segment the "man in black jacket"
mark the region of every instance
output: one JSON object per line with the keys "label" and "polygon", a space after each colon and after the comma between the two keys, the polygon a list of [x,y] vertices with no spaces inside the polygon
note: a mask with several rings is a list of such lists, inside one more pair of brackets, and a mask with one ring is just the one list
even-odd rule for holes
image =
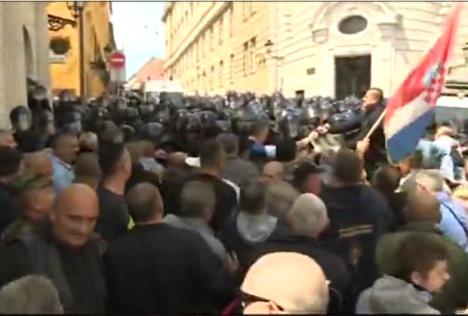
{"label": "man in black jacket", "polygon": [[82,184],[72,184],[61,192],[50,217],[51,221],[46,223],[36,231],[24,234],[2,246],[0,250],[0,286],[27,275],[33,274],[46,276],[51,280],[58,291],[65,313],[101,314],[105,312],[105,305],[106,291],[101,257],[102,245],[94,232],[95,226],[99,211],[96,193],[89,186]]}
{"label": "man in black jacket", "polygon": [[237,207],[237,196],[235,190],[228,184],[222,180],[222,176],[226,163],[226,154],[222,146],[216,142],[209,141],[203,144],[200,150],[200,168],[187,178],[184,182],[195,181],[200,181],[212,184],[215,191],[216,201],[214,215],[210,223],[210,225],[216,233],[218,232],[226,221]]}
{"label": "man in black jacket", "polygon": [[327,208],[330,221],[330,225],[321,236],[321,241],[325,243],[328,250],[340,256],[347,263],[352,275],[352,292],[349,296],[349,308],[353,309],[355,296],[374,282],[377,276],[376,265],[374,256],[377,239],[384,233],[388,231],[393,224],[393,215],[384,197],[361,181],[363,171],[362,162],[356,153],[348,149],[342,149],[336,155],[333,168],[333,177],[330,184],[323,187],[321,197]]}
{"label": "man in black jacket", "polygon": [[372,126],[377,122],[385,108],[383,96],[383,91],[379,88],[371,88],[366,93],[363,99],[362,108],[363,116],[359,132],[351,141],[348,145],[353,149],[361,150],[364,154],[365,168],[369,175],[375,170],[380,162],[387,161],[385,150],[385,139],[382,121],[379,124],[375,131],[371,134],[369,138],[365,139]]}
{"label": "man in black jacket", "polygon": [[211,252],[202,238],[191,231],[172,227],[162,222],[163,212],[162,200],[156,187],[148,183],[139,183],[128,192],[127,201],[130,212],[137,226],[125,236],[111,243],[105,256],[107,279],[110,295],[110,312],[129,314],[172,314],[177,315],[189,313],[216,313],[233,296],[233,289],[229,275],[218,258]]}

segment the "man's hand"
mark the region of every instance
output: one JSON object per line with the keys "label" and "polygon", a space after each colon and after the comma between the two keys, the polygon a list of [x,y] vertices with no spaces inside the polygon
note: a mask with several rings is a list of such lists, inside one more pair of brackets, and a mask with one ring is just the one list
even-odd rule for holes
{"label": "man's hand", "polygon": [[316,132],[321,135],[326,134],[329,130],[330,127],[328,123],[326,123],[326,124],[318,126],[316,129]]}
{"label": "man's hand", "polygon": [[356,151],[362,158],[366,152],[369,148],[370,143],[368,138],[366,138],[362,140],[357,142],[356,147]]}
{"label": "man's hand", "polygon": [[157,149],[159,150],[156,150],[154,154],[154,158],[159,159],[166,160],[168,156],[167,152],[166,151],[162,149]]}
{"label": "man's hand", "polygon": [[239,262],[236,254],[234,253],[236,252],[232,252],[232,254],[227,254],[225,264],[226,269],[232,274],[236,273],[239,269]]}

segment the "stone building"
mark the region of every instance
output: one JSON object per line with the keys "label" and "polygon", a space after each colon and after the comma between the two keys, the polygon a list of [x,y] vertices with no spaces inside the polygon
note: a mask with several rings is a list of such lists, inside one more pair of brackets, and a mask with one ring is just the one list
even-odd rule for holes
{"label": "stone building", "polygon": [[164,61],[156,58],[152,56],[141,68],[128,79],[127,85],[130,89],[135,90],[141,89],[146,82],[154,80],[164,80]]}
{"label": "stone building", "polygon": [[[83,13],[84,73],[84,89],[85,97],[97,97],[106,91],[109,79],[108,64],[108,58],[113,50],[115,50],[115,43],[113,35],[113,28],[110,21],[111,11],[111,2],[84,2]],[[52,92],[56,94],[63,90],[68,90],[78,96],[80,95],[80,74],[81,72],[80,61],[79,20],[76,25],[67,25],[57,30],[49,30],[50,41],[63,40],[69,41],[69,50],[64,54],[60,54],[54,53],[51,49],[51,59],[50,68]],[[69,20],[74,21],[72,13],[65,2],[56,1],[58,2],[49,2],[47,9],[48,14]]]}
{"label": "stone building", "polygon": [[0,49],[0,128],[9,128],[9,113],[12,108],[18,105],[27,105],[27,91],[26,82],[28,77],[38,82],[46,87],[49,87],[48,50],[48,39],[47,26],[46,3],[42,2],[0,2],[0,37],[2,41]]}
{"label": "stone building", "polygon": [[265,56],[261,57],[257,55],[260,46],[267,41],[270,36],[270,16],[271,4],[264,2],[230,2],[216,1],[214,2],[171,2],[166,4],[163,20],[165,24],[166,55],[165,62],[165,73],[168,78],[180,82],[186,91],[205,93],[223,92],[229,89],[262,91],[266,92],[270,90],[271,67],[267,64]]}
{"label": "stone building", "polygon": [[[167,3],[164,15],[166,46],[166,73],[182,84],[185,90],[216,93],[232,89],[241,91],[272,92],[278,89],[288,96],[302,93],[306,96],[325,95],[340,97],[352,94],[359,95],[372,86],[381,87],[387,96],[394,92],[408,72],[420,59],[439,35],[445,17],[454,4],[447,2],[327,2],[235,2],[195,3],[173,2]],[[458,69],[466,68],[467,62],[463,55],[462,48],[468,40],[468,19],[462,18],[468,14],[468,8],[465,4],[461,17],[457,44],[451,65]]]}

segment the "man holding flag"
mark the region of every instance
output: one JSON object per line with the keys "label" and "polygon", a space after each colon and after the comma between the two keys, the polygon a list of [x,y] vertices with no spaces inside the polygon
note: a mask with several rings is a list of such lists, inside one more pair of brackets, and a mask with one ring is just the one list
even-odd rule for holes
{"label": "man holding flag", "polygon": [[391,162],[398,162],[413,152],[417,145],[433,118],[434,107],[444,85],[448,62],[453,50],[455,44],[456,34],[462,3],[457,3],[453,11],[447,18],[445,26],[442,34],[429,52],[420,63],[408,76],[395,94],[389,101],[386,108],[384,122],[384,130],[386,138],[387,151]]}

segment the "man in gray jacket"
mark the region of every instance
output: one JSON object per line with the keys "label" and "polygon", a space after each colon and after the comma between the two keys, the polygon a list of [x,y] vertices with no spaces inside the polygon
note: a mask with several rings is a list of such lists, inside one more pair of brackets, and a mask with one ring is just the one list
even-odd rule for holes
{"label": "man in gray jacket", "polygon": [[398,268],[390,275],[385,275],[376,281],[373,286],[363,292],[359,298],[356,308],[357,314],[440,314],[440,312],[429,305],[432,298],[432,294],[440,291],[450,278],[448,271],[448,262],[449,254],[446,245],[438,237],[422,233],[416,232],[410,234],[403,240],[395,253],[395,261]]}

